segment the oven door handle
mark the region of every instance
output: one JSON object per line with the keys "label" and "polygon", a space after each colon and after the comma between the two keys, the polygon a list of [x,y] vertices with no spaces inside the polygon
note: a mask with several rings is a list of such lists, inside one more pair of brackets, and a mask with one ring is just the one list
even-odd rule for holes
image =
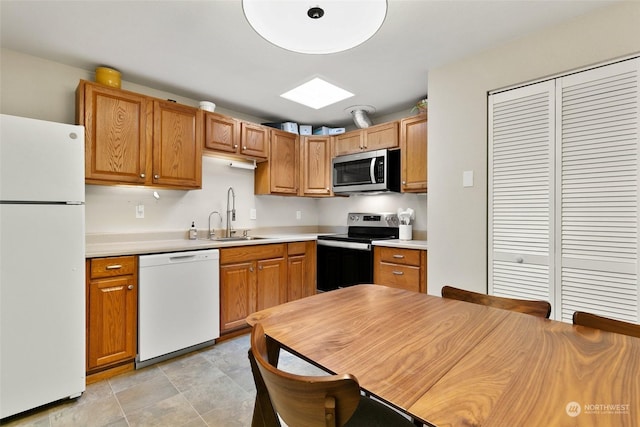
{"label": "oven door handle", "polygon": [[351,249],[367,251],[371,251],[371,244],[365,243],[355,242],[351,242],[328,240],[324,240],[318,239],[317,244],[321,246],[326,246]]}

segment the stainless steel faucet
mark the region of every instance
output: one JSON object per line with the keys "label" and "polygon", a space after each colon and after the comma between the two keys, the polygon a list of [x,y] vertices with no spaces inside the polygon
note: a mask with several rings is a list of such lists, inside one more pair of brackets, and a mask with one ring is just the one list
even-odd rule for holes
{"label": "stainless steel faucet", "polygon": [[220,225],[222,225],[222,217],[218,211],[212,211],[209,215],[209,239],[214,239],[215,237],[215,228],[212,227],[211,218],[214,214],[217,214],[219,216],[220,220]]}
{"label": "stainless steel faucet", "polygon": [[[227,194],[227,200],[226,223],[226,237],[231,237],[236,232],[232,230],[231,222],[236,220],[235,197],[235,193],[232,187],[229,187]],[[230,193],[232,196],[232,210],[229,209],[229,197]]]}

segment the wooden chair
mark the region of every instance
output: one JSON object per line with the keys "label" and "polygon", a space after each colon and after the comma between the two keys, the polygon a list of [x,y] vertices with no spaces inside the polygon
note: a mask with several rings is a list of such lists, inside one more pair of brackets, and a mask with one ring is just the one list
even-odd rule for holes
{"label": "wooden chair", "polygon": [[[262,325],[257,323],[253,328],[249,355],[253,357],[262,379],[256,378],[256,387],[260,383],[265,384],[273,408],[289,427],[338,427],[345,426],[349,427],[364,426],[370,427],[397,426],[415,427],[411,421],[384,405],[361,395],[357,379],[351,374],[319,376],[301,376],[279,370],[268,362],[266,339]],[[263,408],[271,405],[262,403]]]}
{"label": "wooden chair", "polygon": [[551,311],[551,307],[550,302],[538,300],[529,300],[515,299],[483,294],[470,291],[464,290],[449,286],[444,286],[441,291],[442,297],[484,305],[528,314],[540,317],[549,318]]}
{"label": "wooden chair", "polygon": [[602,330],[640,338],[640,325],[617,320],[585,312],[577,311],[573,315],[573,324]]}

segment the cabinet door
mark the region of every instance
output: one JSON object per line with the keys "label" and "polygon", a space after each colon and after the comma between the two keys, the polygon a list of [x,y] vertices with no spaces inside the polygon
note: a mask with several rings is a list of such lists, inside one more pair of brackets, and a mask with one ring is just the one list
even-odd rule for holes
{"label": "cabinet door", "polygon": [[357,130],[338,135],[334,137],[334,156],[338,156],[343,155],[361,152],[364,148],[364,135],[361,130]]}
{"label": "cabinet door", "polygon": [[257,310],[261,310],[281,304],[287,301],[287,282],[286,263],[284,258],[275,259],[261,260],[257,262],[257,273],[256,296]]}
{"label": "cabinet door", "polygon": [[398,123],[399,122],[395,121],[374,126],[364,129],[364,150],[368,151],[389,148],[397,148],[399,145],[398,138],[399,140]]}
{"label": "cabinet door", "polygon": [[299,186],[299,140],[298,135],[282,131],[272,130],[270,148],[269,162],[270,178],[270,189],[271,193],[297,195]]}
{"label": "cabinet door", "polygon": [[153,165],[153,184],[185,188],[201,188],[202,154],[202,127],[203,119],[201,110],[167,101],[154,101]]}
{"label": "cabinet door", "polygon": [[331,137],[325,136],[311,136],[302,138],[301,147],[301,164],[300,166],[302,178],[302,195],[309,196],[328,196],[332,195],[331,186],[332,186],[331,151]]}
{"label": "cabinet door", "polygon": [[427,192],[427,120],[426,114],[401,120],[401,135],[400,139],[401,147],[401,186],[402,192]]}
{"label": "cabinet door", "polygon": [[135,358],[136,354],[137,328],[137,286],[134,275],[129,275],[89,281],[88,302],[87,370]]}
{"label": "cabinet door", "polygon": [[234,118],[214,113],[204,113],[205,127],[205,141],[204,145],[205,149],[209,149],[220,152],[233,153],[238,153],[240,137],[240,123]]}
{"label": "cabinet door", "polygon": [[152,119],[152,106],[147,97],[82,81],[78,89],[78,123],[85,125],[85,178],[87,183],[103,183],[107,182],[141,184],[147,182],[151,164],[146,158],[151,145]]}
{"label": "cabinet door", "polygon": [[256,310],[255,299],[255,266],[254,262],[244,262],[235,264],[223,265],[220,268],[220,300],[221,308],[220,312],[221,318],[221,331],[228,331],[237,328],[246,326],[245,318],[250,314]]}
{"label": "cabinet door", "polygon": [[246,122],[241,122],[241,142],[240,153],[249,156],[263,158],[267,158],[269,145],[269,128],[259,125]]}

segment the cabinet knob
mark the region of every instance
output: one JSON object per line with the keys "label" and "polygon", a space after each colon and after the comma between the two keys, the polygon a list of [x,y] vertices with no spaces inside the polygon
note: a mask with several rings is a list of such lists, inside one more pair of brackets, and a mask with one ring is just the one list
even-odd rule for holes
{"label": "cabinet knob", "polygon": [[257,268],[259,268],[259,270],[263,270],[263,266],[261,265]]}
{"label": "cabinet knob", "polygon": [[140,178],[145,178],[145,174],[143,173],[141,173],[140,176]]}
{"label": "cabinet knob", "polygon": [[161,177],[157,174],[155,174],[154,177],[154,179],[158,179]]}
{"label": "cabinet knob", "polygon": [[238,148],[238,144],[234,144],[233,147],[234,148]]}
{"label": "cabinet knob", "polygon": [[402,181],[402,184],[405,185],[406,185],[406,181]]}
{"label": "cabinet knob", "polygon": [[247,150],[247,147],[245,146],[243,146],[243,150]]}
{"label": "cabinet knob", "polygon": [[128,285],[128,290],[133,290],[134,288],[134,286],[132,285]]}
{"label": "cabinet knob", "polygon": [[254,267],[250,267],[249,270],[250,272],[254,272]]}

